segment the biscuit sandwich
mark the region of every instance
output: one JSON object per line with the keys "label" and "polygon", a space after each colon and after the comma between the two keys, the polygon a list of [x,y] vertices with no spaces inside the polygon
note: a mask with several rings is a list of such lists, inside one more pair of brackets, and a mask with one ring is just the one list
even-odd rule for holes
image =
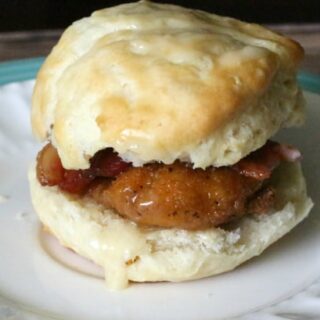
{"label": "biscuit sandwich", "polygon": [[32,125],[35,136],[46,143],[29,173],[33,205],[42,223],[62,244],[104,268],[107,286],[115,289],[126,287],[129,282],[180,281],[203,278],[231,270],[243,262],[257,255],[288,232],[306,217],[312,206],[299,163],[301,156],[297,148],[270,140],[280,128],[302,125],[304,121],[304,100],[296,79],[297,68],[303,56],[303,50],[298,44],[261,26],[177,6],[141,1],[96,11],[91,16],[75,22],[65,31],[38,73],[32,101]]}

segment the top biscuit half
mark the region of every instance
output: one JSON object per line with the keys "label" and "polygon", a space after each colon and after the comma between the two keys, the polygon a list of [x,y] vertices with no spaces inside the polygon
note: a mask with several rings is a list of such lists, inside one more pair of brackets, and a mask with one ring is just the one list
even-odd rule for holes
{"label": "top biscuit half", "polygon": [[296,79],[297,68],[303,56],[303,49],[295,42],[258,25],[246,23],[234,19],[171,5],[158,4],[147,1],[141,1],[96,11],[91,16],[75,22],[67,29],[44,63],[37,77],[33,98],[32,123],[35,135],[42,140],[50,139],[57,148],[64,167],[68,169],[84,169],[89,167],[89,159],[99,150],[111,146],[121,157],[137,166],[156,161],[168,164],[178,159],[189,162],[195,167],[221,166],[232,165],[252,151],[260,147],[282,127],[301,125],[304,119],[304,101]]}

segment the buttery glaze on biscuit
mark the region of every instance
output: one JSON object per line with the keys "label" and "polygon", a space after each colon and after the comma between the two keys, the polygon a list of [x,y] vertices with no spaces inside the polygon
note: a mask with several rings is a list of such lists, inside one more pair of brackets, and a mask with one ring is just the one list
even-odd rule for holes
{"label": "buttery glaze on biscuit", "polygon": [[35,134],[41,139],[51,138],[57,148],[65,168],[82,169],[89,167],[89,159],[100,149],[112,147],[125,159],[138,166],[151,161],[160,161],[168,164],[178,159],[192,162],[195,167],[219,166],[232,164],[259,147],[282,126],[300,125],[303,120],[303,100],[295,79],[297,66],[303,55],[301,47],[294,42],[259,26],[198,11],[194,11],[176,6],[141,1],[98,11],[91,16],[78,21],[66,30],[39,72],[33,98],[32,122]]}

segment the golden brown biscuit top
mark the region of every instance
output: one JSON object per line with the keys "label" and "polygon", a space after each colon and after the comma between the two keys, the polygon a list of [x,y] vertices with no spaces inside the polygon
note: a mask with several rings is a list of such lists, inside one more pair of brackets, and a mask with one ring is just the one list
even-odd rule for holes
{"label": "golden brown biscuit top", "polygon": [[176,158],[192,162],[195,167],[218,166],[232,164],[261,145],[282,126],[299,124],[302,118],[301,97],[295,81],[296,68],[303,55],[301,47],[296,43],[257,25],[244,23],[233,19],[171,5],[156,4],[146,1],[140,1],[94,12],[90,17],[77,21],[66,30],[39,72],[33,98],[32,123],[35,134],[42,139],[50,136],[57,148],[65,168],[87,168],[89,160],[98,150],[112,146],[121,156],[137,165],[152,161],[173,162]]}

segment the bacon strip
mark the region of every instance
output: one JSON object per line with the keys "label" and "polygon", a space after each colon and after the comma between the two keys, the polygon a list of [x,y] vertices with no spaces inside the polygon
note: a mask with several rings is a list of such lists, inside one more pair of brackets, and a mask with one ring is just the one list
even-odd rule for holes
{"label": "bacon strip", "polygon": [[47,144],[39,153],[37,159],[37,176],[40,183],[44,186],[51,186],[58,185],[61,189],[70,193],[81,194],[85,192],[91,183],[96,177],[113,178],[131,166],[131,164],[124,161],[114,152],[109,148],[99,151],[91,160],[91,165],[89,169],[83,170],[70,170],[64,169],[56,149],[51,144]]}
{"label": "bacon strip", "polygon": [[104,177],[115,177],[124,171],[131,167],[131,163],[126,162],[119,157],[117,153],[114,152],[111,148],[107,148],[96,153],[93,159],[92,157],[90,170],[95,176]]}
{"label": "bacon strip", "polygon": [[278,142],[268,141],[264,146],[250,154],[246,157],[242,159],[231,167],[241,174],[245,176],[253,178],[259,180],[264,180],[269,179],[271,175],[273,170],[283,161],[293,162],[298,161],[301,157],[301,153],[295,148],[291,146],[277,143]]}
{"label": "bacon strip", "polygon": [[[51,144],[47,144],[40,152],[37,159],[37,173],[38,179],[42,185],[52,186],[57,185],[63,190],[71,193],[80,194],[84,193],[95,178],[99,177],[108,178],[114,178],[131,167],[131,163],[126,162],[120,158],[118,154],[114,152],[111,148],[107,148],[98,152],[90,161],[91,165],[89,169],[83,170],[70,170],[64,169],[56,149]],[[241,160],[231,168],[244,176],[253,178],[261,181],[270,178],[273,170],[283,161],[287,161],[291,162],[299,160],[301,156],[300,152],[292,146],[277,143],[269,140],[265,145]]]}

